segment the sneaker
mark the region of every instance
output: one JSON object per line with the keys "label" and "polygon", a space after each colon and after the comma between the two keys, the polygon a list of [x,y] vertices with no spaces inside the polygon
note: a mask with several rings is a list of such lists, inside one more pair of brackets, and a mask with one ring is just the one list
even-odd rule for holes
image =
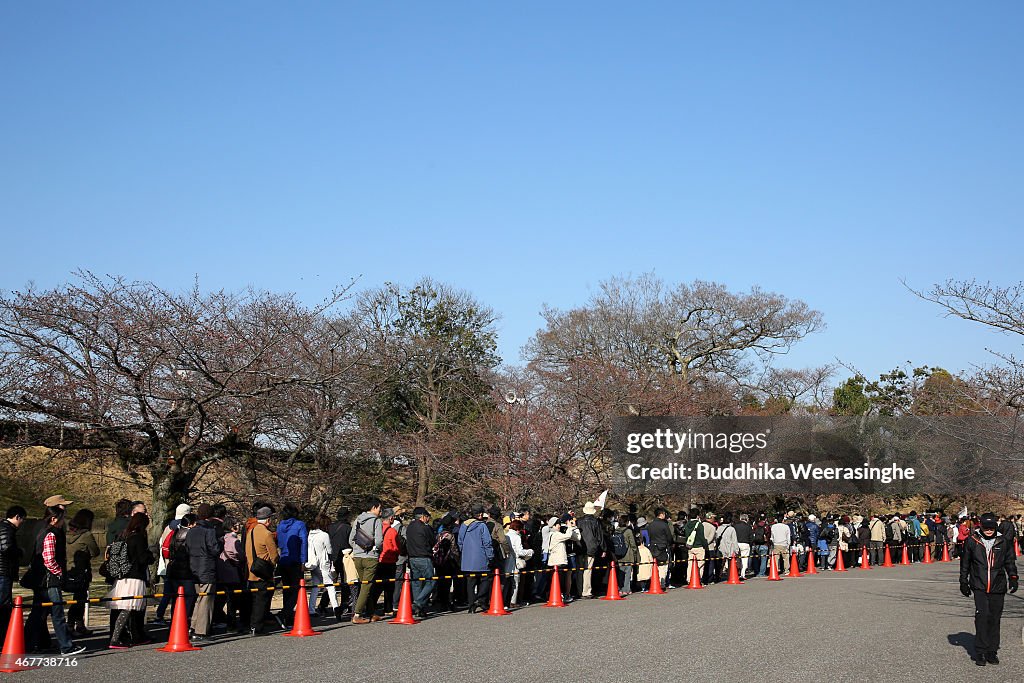
{"label": "sneaker", "polygon": [[986,666],[986,662],[985,658],[981,657],[977,657],[975,661],[976,666]]}
{"label": "sneaker", "polygon": [[995,652],[989,652],[985,654],[987,663],[995,665],[999,665],[999,660]]}
{"label": "sneaker", "polygon": [[60,656],[63,657],[73,656],[82,653],[87,649],[84,645],[73,645],[67,649],[62,649],[60,652]]}
{"label": "sneaker", "polygon": [[157,617],[150,621],[150,624],[158,626],[165,626],[170,625],[168,621],[161,617]]}
{"label": "sneaker", "polygon": [[190,637],[190,641],[195,642],[207,642],[210,640],[210,636],[207,634],[194,634]]}

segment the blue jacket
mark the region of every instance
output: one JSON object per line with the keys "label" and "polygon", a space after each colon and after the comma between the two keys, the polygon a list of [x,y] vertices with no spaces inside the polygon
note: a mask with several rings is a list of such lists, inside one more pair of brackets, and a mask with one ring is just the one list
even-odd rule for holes
{"label": "blue jacket", "polygon": [[819,525],[814,522],[806,522],[806,528],[810,547],[816,547],[818,543],[819,531]]}
{"label": "blue jacket", "polygon": [[279,565],[303,564],[307,563],[307,543],[308,533],[305,523],[295,518],[289,518],[281,521],[276,527],[277,543],[280,550],[280,556]]}
{"label": "blue jacket", "polygon": [[489,571],[493,553],[491,534],[485,522],[475,519],[460,525],[458,533],[458,544],[461,551],[461,570],[473,572]]}

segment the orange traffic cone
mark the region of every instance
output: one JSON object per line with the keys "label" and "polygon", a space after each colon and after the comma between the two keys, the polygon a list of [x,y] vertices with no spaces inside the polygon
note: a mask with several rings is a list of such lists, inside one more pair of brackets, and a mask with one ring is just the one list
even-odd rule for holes
{"label": "orange traffic cone", "polygon": [[688,589],[701,589],[703,588],[700,577],[699,565],[695,559],[691,558],[691,564],[690,579],[689,584],[685,587]]}
{"label": "orange traffic cone", "polygon": [[802,577],[798,564],[798,556],[795,550],[791,554],[791,562],[789,571],[788,576],[792,578],[798,578]]}
{"label": "orange traffic cone", "polygon": [[924,555],[922,561],[923,564],[935,563],[931,556],[930,543],[924,543]]}
{"label": "orange traffic cone", "polygon": [[304,579],[300,579],[298,592],[296,600],[296,607],[293,626],[290,632],[281,635],[288,637],[304,637],[321,635],[321,633],[313,630],[310,621],[308,607],[308,601]]}
{"label": "orange traffic cone", "polygon": [[179,586],[172,616],[169,638],[166,646],[157,649],[164,652],[181,652],[198,651],[202,649],[191,644],[188,631],[189,627],[184,591],[184,587]]}
{"label": "orange traffic cone", "polygon": [[734,552],[730,560],[729,574],[725,585],[742,585],[738,572],[737,562],[738,558]]}
{"label": "orange traffic cone", "polygon": [[25,656],[23,612],[23,599],[20,595],[15,598],[0,659],[0,672],[11,673],[33,669],[38,667],[18,665],[17,660]]}
{"label": "orange traffic cone", "polygon": [[499,569],[494,569],[494,578],[492,582],[492,589],[489,609],[482,615],[489,616],[506,616],[512,613],[505,609],[502,588],[501,578]]}
{"label": "orange traffic cone", "polygon": [[867,547],[862,545],[862,551],[860,569],[872,569],[869,563]]}
{"label": "orange traffic cone", "polygon": [[608,585],[606,595],[600,598],[603,600],[626,600],[620,593],[618,582],[617,564],[613,559],[609,568],[608,577]]}
{"label": "orange traffic cone", "polygon": [[767,579],[769,581],[783,581],[779,574],[777,556],[773,554],[769,554],[768,558],[769,566],[769,575]]}
{"label": "orange traffic cone", "polygon": [[666,594],[666,592],[661,585],[660,575],[657,562],[655,559],[652,564],[652,573],[647,594],[652,595],[657,595]]}
{"label": "orange traffic cone", "polygon": [[892,567],[894,566],[891,560],[891,557],[888,545],[885,545],[883,562],[881,566],[884,567]]}
{"label": "orange traffic cone", "polygon": [[903,546],[901,558],[900,565],[910,565],[911,563],[909,559],[908,547],[905,543]]}
{"label": "orange traffic cone", "polygon": [[837,548],[837,552],[836,563],[833,571],[840,572],[847,572],[844,561],[843,556],[843,551]]}
{"label": "orange traffic cone", "polygon": [[410,569],[407,567],[405,571],[398,609],[395,619],[389,620],[389,623],[403,625],[414,625],[418,623],[413,614],[412,608],[411,583]]}
{"label": "orange traffic cone", "polygon": [[808,565],[806,573],[808,575],[815,575],[819,573],[816,567],[817,557],[817,553],[813,550],[808,550]]}
{"label": "orange traffic cone", "polygon": [[943,547],[943,551],[942,556],[940,562],[948,562],[952,561],[950,556],[948,543],[944,542]]}
{"label": "orange traffic cone", "polygon": [[555,608],[563,608],[567,606],[564,602],[562,597],[562,593],[560,585],[560,573],[557,567],[552,568],[552,577],[548,602],[542,607]]}

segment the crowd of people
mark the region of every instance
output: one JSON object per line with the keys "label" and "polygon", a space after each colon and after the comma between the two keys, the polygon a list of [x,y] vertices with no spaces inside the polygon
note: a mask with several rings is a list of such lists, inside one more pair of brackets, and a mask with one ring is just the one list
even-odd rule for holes
{"label": "crowd of people", "polygon": [[[147,506],[142,501],[119,500],[102,545],[91,531],[96,514],[84,508],[69,516],[70,501],[55,495],[46,500],[25,573],[15,533],[28,517],[25,508],[13,505],[0,523],[0,629],[7,628],[14,582],[33,591],[32,607],[25,625],[26,648],[33,653],[50,648],[49,617],[62,656],[83,651],[72,639],[91,636],[84,617],[95,561],[102,559],[98,572],[110,587],[101,604],[109,609],[109,648],[121,649],[151,642],[150,627],[169,624],[181,588],[192,641],[201,642],[226,631],[254,636],[291,627],[297,611],[358,625],[382,620],[397,611],[404,577],[411,577],[412,613],[420,618],[447,612],[489,610],[494,576],[500,577],[503,607],[510,609],[548,600],[556,573],[564,603],[601,596],[613,580],[622,595],[649,590],[655,572],[665,590],[688,584],[696,571],[704,586],[726,580],[732,562],[741,581],[766,575],[773,561],[778,571],[835,570],[840,555],[845,566],[882,564],[887,547],[892,560],[922,561],[926,546],[933,559],[948,551],[955,557],[982,522],[977,516],[954,519],[939,513],[847,515],[718,513],[656,509],[647,517],[587,503],[580,509],[539,516],[526,505],[509,512],[483,503],[435,516],[421,506],[408,512],[372,498],[358,514],[342,506],[332,518],[315,509],[257,501],[246,518],[231,515],[223,504],[179,505],[153,545]],[[999,517],[997,535],[1024,543],[1021,515]],[[306,578],[307,604],[298,604],[299,581]],[[271,611],[272,596],[281,592],[281,609]],[[155,604],[154,618],[146,623],[146,607]]]}

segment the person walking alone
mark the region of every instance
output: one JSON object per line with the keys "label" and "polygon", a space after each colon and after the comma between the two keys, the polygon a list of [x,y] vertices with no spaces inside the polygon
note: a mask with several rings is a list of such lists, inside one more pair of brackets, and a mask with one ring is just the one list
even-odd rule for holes
{"label": "person walking alone", "polygon": [[985,513],[981,518],[981,528],[968,536],[964,543],[961,554],[959,578],[961,592],[966,598],[974,594],[975,610],[975,663],[979,666],[1000,663],[997,654],[1000,644],[1000,623],[1006,592],[1015,593],[1018,589],[1018,580],[1013,539],[997,532],[998,521],[994,513]]}

